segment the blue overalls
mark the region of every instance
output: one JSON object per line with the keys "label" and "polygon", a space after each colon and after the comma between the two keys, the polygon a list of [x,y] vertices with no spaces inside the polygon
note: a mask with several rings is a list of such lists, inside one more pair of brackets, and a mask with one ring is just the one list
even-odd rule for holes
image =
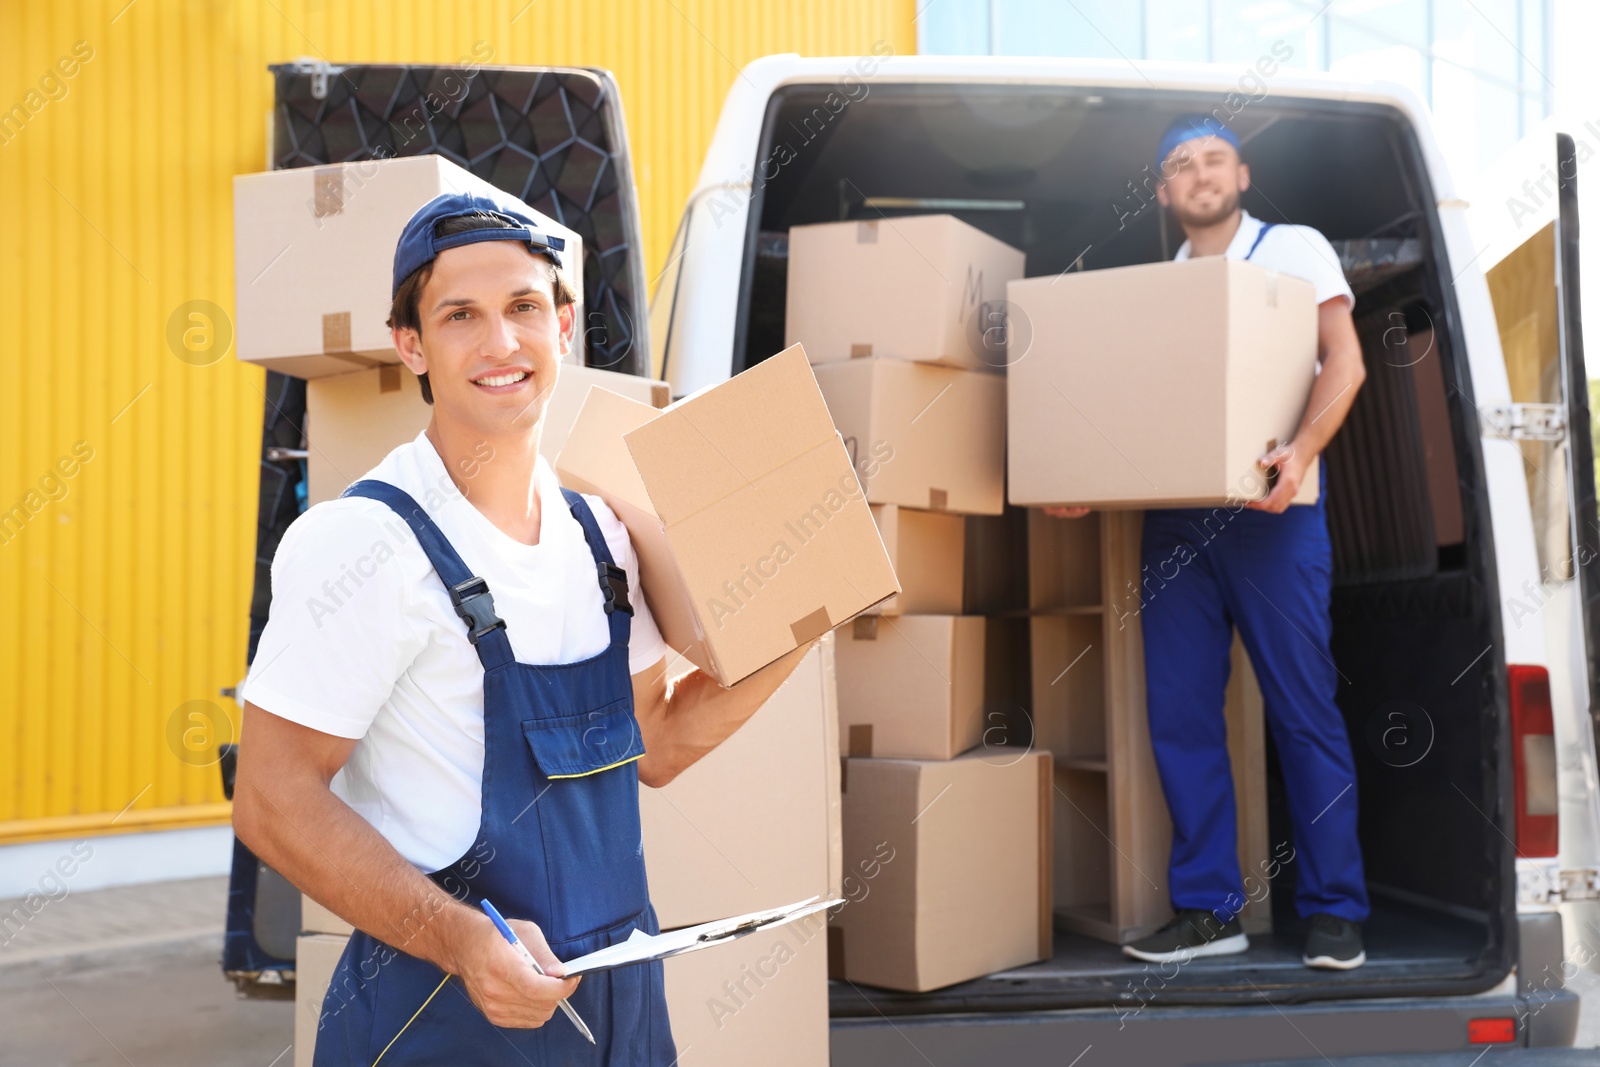
{"label": "blue overalls", "polygon": [[[1360,922],[1369,911],[1357,831],[1356,777],[1347,730],[1334,698],[1339,676],[1330,652],[1331,550],[1325,510],[1326,473],[1321,464],[1322,491],[1315,505],[1293,505],[1280,514],[1225,507],[1148,510],[1143,526],[1141,587],[1148,715],[1152,746],[1173,826],[1168,888],[1174,909],[1208,909],[1230,919],[1246,900],[1237,858],[1236,806],[1223,716],[1233,631],[1236,624],[1263,693],[1266,717],[1279,758],[1291,817],[1296,910],[1302,917],[1321,912]],[[1245,258],[1253,255],[1270,226],[1264,226]],[[1252,885],[1266,882],[1265,872],[1253,871]]]}
{"label": "blue overalls", "polygon": [[[646,886],[635,761],[645,753],[634,714],[628,655],[631,608],[627,603],[625,573],[614,564],[602,534],[582,496],[563,489],[568,508],[581,525],[595,561],[610,632],[610,647],[587,661],[545,666],[517,663],[484,581],[475,577],[415,499],[388,483],[369,480],[353,484],[343,495],[368,497],[386,504],[408,522],[461,614],[484,668],[484,754],[481,825],[475,843],[460,859],[428,877],[472,908],[486,895],[506,916],[537,922],[555,955],[565,961],[627,939],[635,929],[659,932]],[[323,1003],[314,1067],[397,1067],[429,1065],[668,1067],[675,1059],[659,962],[586,975],[570,1002],[597,1038],[592,1047],[561,1012],[538,1029],[494,1028],[471,1001],[458,977],[443,983],[441,969],[358,930],[349,941]],[[417,927],[430,917],[420,907],[405,923]]]}

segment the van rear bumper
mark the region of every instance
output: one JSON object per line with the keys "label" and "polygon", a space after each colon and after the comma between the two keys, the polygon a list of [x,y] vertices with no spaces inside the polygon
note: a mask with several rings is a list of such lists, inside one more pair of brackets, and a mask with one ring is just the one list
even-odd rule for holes
{"label": "van rear bumper", "polygon": [[[1461,1067],[1464,1055],[1458,1051],[1447,1053],[1427,1053],[1340,1058],[1333,1061],[1321,1059],[1252,1063],[1246,1067],[1330,1067],[1380,1067]],[[1594,1049],[1563,1049],[1513,1048],[1493,1053],[1492,1062],[1497,1067],[1592,1067],[1595,1061]],[[1480,1052],[1486,1065],[1491,1057]]]}
{"label": "van rear bumper", "polygon": [[[831,1026],[832,1067],[978,1067],[1002,1062],[1011,1067],[1095,1067],[1099,1064],[1200,1065],[1327,1063],[1333,1057],[1456,1052],[1450,1063],[1459,1067],[1461,1051],[1477,1054],[1486,1046],[1468,1044],[1468,1022],[1474,1018],[1519,1019],[1516,1046],[1570,1046],[1577,1031],[1579,1000],[1563,988],[1535,1001],[1512,995],[1321,1002],[1281,1006],[1148,1007],[1133,1017],[1108,1009],[956,1015],[835,1019]],[[1433,1057],[1389,1056],[1372,1067],[1432,1067]]]}

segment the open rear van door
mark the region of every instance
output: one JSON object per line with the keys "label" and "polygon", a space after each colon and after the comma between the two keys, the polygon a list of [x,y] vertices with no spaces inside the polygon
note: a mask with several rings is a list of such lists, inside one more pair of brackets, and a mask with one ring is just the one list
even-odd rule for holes
{"label": "open rear van door", "polygon": [[1514,403],[1481,410],[1485,434],[1514,439],[1524,455],[1541,579],[1537,587],[1509,592],[1511,613],[1539,614],[1548,646],[1548,685],[1536,676],[1512,676],[1512,717],[1519,902],[1523,906],[1596,899],[1600,894],[1600,808],[1597,802],[1596,751],[1600,746],[1600,543],[1588,379],[1584,360],[1579,293],[1577,158],[1573,137],[1560,133],[1529,139],[1493,183],[1503,194],[1480,192],[1480,207],[1495,220],[1486,249],[1492,262],[1486,269]]}

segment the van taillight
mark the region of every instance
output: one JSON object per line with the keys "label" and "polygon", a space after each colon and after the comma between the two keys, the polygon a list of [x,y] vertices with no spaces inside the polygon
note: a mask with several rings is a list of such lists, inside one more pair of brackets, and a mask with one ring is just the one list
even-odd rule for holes
{"label": "van taillight", "polygon": [[1507,1017],[1499,1018],[1483,1018],[1468,1020],[1468,1033],[1469,1043],[1476,1044],[1510,1043],[1516,1039],[1515,1019]]}
{"label": "van taillight", "polygon": [[1523,857],[1554,857],[1558,851],[1558,821],[1555,743],[1549,677],[1545,667],[1511,664],[1509,671],[1513,756],[1515,819],[1517,855]]}

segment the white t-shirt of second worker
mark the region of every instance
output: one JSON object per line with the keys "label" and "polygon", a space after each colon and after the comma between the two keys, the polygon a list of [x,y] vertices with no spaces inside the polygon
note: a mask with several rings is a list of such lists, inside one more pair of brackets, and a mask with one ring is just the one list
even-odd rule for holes
{"label": "white t-shirt of second worker", "polygon": [[[1355,299],[1343,272],[1338,255],[1328,240],[1316,229],[1304,225],[1274,224],[1263,237],[1260,232],[1266,224],[1242,210],[1240,225],[1224,254],[1227,259],[1243,260],[1248,256],[1250,262],[1269,270],[1304,279],[1313,285],[1317,305],[1341,296],[1352,309]],[[1186,239],[1173,258],[1180,261],[1190,259],[1190,243]]]}
{"label": "white t-shirt of second worker", "polygon": [[[483,667],[442,582],[406,522],[383,502],[349,496],[317,504],[292,523],[282,539],[271,566],[272,603],[243,691],[244,699],[275,715],[327,734],[359,740],[331,789],[380,832],[408,861],[427,872],[446,867],[471,849],[480,825],[484,742]],[[502,532],[461,494],[425,432],[394,450],[364,477],[397,485],[422,505],[473,574],[486,579],[517,661],[530,664],[568,664],[599,654],[611,641],[596,569],[581,527],[566,505],[556,476],[542,456],[536,464],[541,510],[538,545],[523,544]],[[627,572],[633,613],[629,643],[629,670],[636,675],[664,659],[668,650],[640,592],[637,560],[625,527],[599,498],[585,495],[614,559]]]}

